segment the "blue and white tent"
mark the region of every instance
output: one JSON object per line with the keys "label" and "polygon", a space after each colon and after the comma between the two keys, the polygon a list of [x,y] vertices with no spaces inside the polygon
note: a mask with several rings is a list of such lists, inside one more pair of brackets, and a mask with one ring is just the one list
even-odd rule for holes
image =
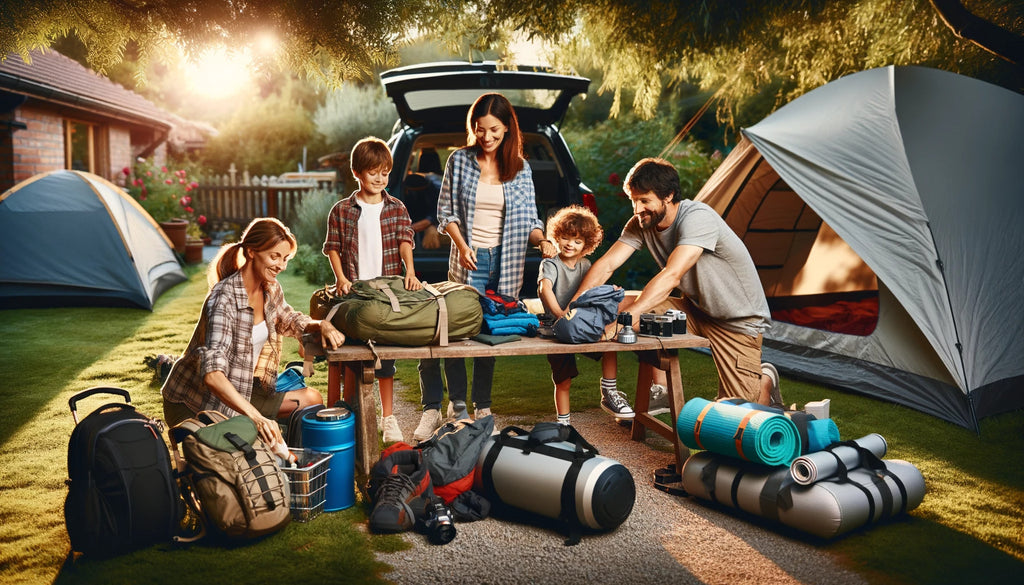
{"label": "blue and white tent", "polygon": [[0,195],[0,308],[80,306],[129,306],[151,310],[157,297],[170,287],[187,279],[166,236],[147,212],[119,187],[93,174],[78,171],[58,170],[31,177]]}

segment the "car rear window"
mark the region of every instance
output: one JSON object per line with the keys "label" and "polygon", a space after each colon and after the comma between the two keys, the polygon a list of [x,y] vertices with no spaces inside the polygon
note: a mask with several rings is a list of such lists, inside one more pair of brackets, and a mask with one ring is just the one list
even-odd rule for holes
{"label": "car rear window", "polygon": [[[478,97],[493,90],[486,88],[459,90],[446,89],[413,91],[405,94],[405,98],[411,110],[416,111],[433,108],[452,106],[464,106],[468,108]],[[502,89],[501,93],[517,108],[526,107],[543,110],[549,109],[555,102],[561,90],[532,89],[528,90]]]}

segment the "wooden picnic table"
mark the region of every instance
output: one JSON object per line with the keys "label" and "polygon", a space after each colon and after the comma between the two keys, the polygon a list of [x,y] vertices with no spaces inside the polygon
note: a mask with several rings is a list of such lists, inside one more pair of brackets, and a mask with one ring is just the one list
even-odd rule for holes
{"label": "wooden picnic table", "polygon": [[659,367],[667,372],[671,425],[665,423],[648,413],[650,393],[646,391],[651,379],[638,379],[644,390],[636,392],[635,416],[633,420],[631,439],[644,442],[647,428],[671,441],[674,445],[678,470],[690,452],[680,441],[675,431],[676,420],[685,399],[681,379],[677,350],[681,348],[709,347],[708,339],[690,334],[677,334],[670,337],[637,336],[637,343],[627,344],[612,341],[578,344],[564,344],[553,339],[538,337],[524,337],[519,341],[490,345],[471,340],[452,341],[448,346],[425,346],[411,347],[375,345],[373,349],[365,345],[347,344],[335,350],[327,350],[328,372],[327,405],[332,405],[342,397],[343,369],[358,363],[355,377],[357,389],[345,394],[352,399],[348,401],[357,413],[356,446],[357,470],[365,475],[379,458],[380,450],[373,392],[375,358],[401,360],[405,359],[495,357],[510,356],[640,351],[651,352]]}

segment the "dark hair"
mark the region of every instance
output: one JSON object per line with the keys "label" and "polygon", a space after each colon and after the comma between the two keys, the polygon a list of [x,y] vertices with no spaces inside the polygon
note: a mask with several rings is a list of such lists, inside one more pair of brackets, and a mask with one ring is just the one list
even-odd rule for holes
{"label": "dark hair", "polygon": [[514,108],[508,100],[503,95],[496,93],[488,93],[480,96],[472,105],[467,116],[467,146],[476,146],[475,125],[480,118],[489,115],[496,117],[508,129],[498,149],[497,158],[499,174],[499,180],[504,183],[513,179],[524,167],[522,138]]}
{"label": "dark hair", "polygon": [[245,229],[239,242],[222,246],[214,259],[210,264],[207,277],[208,282],[211,287],[218,282],[240,270],[249,259],[251,255],[271,248],[283,241],[289,241],[291,249],[290,254],[294,254],[297,248],[297,242],[294,236],[290,231],[279,219],[265,217],[253,219]]}
{"label": "dark hair", "polygon": [[556,212],[548,221],[548,236],[558,239],[563,237],[580,238],[584,241],[583,255],[588,255],[594,251],[603,239],[603,229],[600,225],[598,218],[587,208],[579,205],[572,205],[563,208]]}
{"label": "dark hair", "polygon": [[628,173],[624,183],[624,188],[627,194],[652,192],[661,199],[672,198],[671,202],[680,202],[682,198],[678,172],[672,164],[662,158],[644,158],[636,163]]}
{"label": "dark hair", "polygon": [[384,141],[375,137],[367,137],[358,141],[351,150],[350,157],[350,167],[355,174],[380,168],[386,168],[389,173],[393,165],[392,157],[389,149]]}

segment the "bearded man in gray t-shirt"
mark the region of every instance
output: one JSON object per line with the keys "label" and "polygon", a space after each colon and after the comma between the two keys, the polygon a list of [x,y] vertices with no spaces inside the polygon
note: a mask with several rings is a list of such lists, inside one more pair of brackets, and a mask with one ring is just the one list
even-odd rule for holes
{"label": "bearded man in gray t-shirt", "polygon": [[687,314],[688,332],[708,338],[714,362],[719,374],[719,398],[735,397],[777,407],[783,406],[778,387],[778,374],[771,364],[761,363],[762,333],[771,325],[768,304],[753,262],[745,246],[719,215],[707,205],[681,198],[678,171],[664,159],[647,158],[637,162],[627,175],[624,186],[634,212],[619,238],[603,256],[595,262],[578,289],[576,295],[605,282],[637,249],[646,248],[661,268],[631,303],[627,300],[621,308],[632,315],[635,328],[641,314],[663,310],[674,292],[683,296],[678,304]]}

